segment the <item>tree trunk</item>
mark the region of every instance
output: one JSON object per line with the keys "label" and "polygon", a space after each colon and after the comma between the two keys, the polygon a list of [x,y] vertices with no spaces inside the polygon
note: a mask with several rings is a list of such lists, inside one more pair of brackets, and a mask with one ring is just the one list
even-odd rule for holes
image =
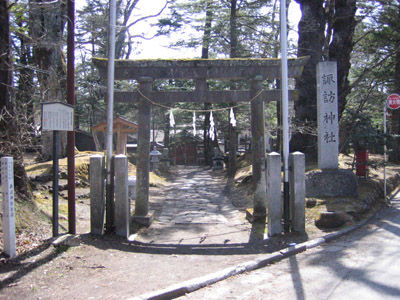
{"label": "tree trunk", "polygon": [[[41,102],[61,102],[65,101],[66,95],[66,71],[65,58],[62,51],[63,41],[63,32],[66,21],[66,6],[63,1],[52,2],[45,5],[39,0],[32,0],[30,3],[31,8],[30,15],[30,22],[31,34],[34,41],[33,55],[34,60],[40,71],[37,74],[40,87]],[[45,159],[50,159],[52,155],[52,134],[44,133],[42,136],[42,153]],[[61,155],[66,155],[66,133],[60,135]]]}
{"label": "tree trunk", "polygon": [[[356,10],[356,0],[344,0],[328,1],[324,12],[324,0],[296,0],[301,6],[302,16],[299,26],[298,56],[309,55],[311,59],[305,67],[301,77],[296,83],[296,87],[299,91],[299,99],[295,104],[296,120],[299,126],[309,126],[316,127],[317,110],[316,95],[316,66],[325,55],[325,59],[337,61],[338,71],[338,103],[339,119],[346,105],[346,97],[350,91],[348,76],[351,65],[350,60],[351,53],[353,49],[353,37],[356,24],[355,16]],[[308,153],[316,153],[316,137],[308,134],[297,133],[292,141],[292,149],[299,150]],[[328,25],[326,36],[324,30],[327,23]]]}
{"label": "tree trunk", "polygon": [[[231,0],[230,3],[230,58],[235,58],[239,57],[238,45],[237,18],[237,0]],[[234,177],[236,172],[237,164],[236,165],[237,142],[237,132],[235,127],[229,122],[228,127],[228,148],[229,152],[228,161],[228,177]],[[231,89],[235,89],[236,84],[232,84]],[[235,116],[237,113],[236,109],[233,109]],[[230,103],[229,106],[234,106],[234,103]]]}
{"label": "tree trunk", "polygon": [[334,22],[332,26],[333,30],[333,39],[329,46],[329,60],[337,61],[338,106],[339,120],[347,103],[346,98],[350,91],[348,76],[351,65],[350,60],[351,53],[353,49],[353,37],[356,24],[355,15],[357,9],[356,4],[356,0],[335,0],[335,13]]}
{"label": "tree trunk", "polygon": [[115,54],[115,58],[118,59],[123,59],[121,58],[129,59],[130,50],[124,53],[124,48],[126,44],[126,38],[128,34],[128,30],[127,25],[133,10],[136,6],[139,0],[134,0],[133,2],[129,1],[125,7],[122,7],[124,1],[117,1],[117,21],[122,18],[122,22],[117,23],[120,30],[116,33]]}
{"label": "tree trunk", "polygon": [[0,138],[0,156],[12,156],[14,160],[14,182],[17,193],[21,196],[25,196],[29,199],[30,193],[28,187],[28,181],[23,162],[23,147],[19,144],[18,121],[15,115],[14,103],[13,103],[11,95],[12,75],[11,69],[12,65],[11,53],[10,49],[9,12],[8,0],[0,1]]}
{"label": "tree trunk", "polygon": [[[32,48],[29,44],[28,38],[24,35],[20,35],[18,36],[20,44],[19,62],[21,65],[21,69],[19,70],[18,81],[18,89],[16,90],[15,99],[16,102],[19,106],[24,114],[25,120],[31,124],[34,124],[34,100],[33,96],[35,91],[34,86],[34,71],[30,68],[26,66],[33,65],[32,56]],[[35,137],[34,126],[31,126],[29,134],[32,139]],[[18,21],[19,29],[26,25],[22,21]]]}
{"label": "tree trunk", "polygon": [[11,68],[10,45],[9,18],[8,7],[8,1],[1,1],[0,6],[0,109],[6,108],[9,109],[11,108],[11,99],[10,95],[11,77]]}
{"label": "tree trunk", "polygon": [[[316,65],[321,61],[323,52],[325,20],[323,4],[325,0],[295,0],[301,6],[302,16],[298,26],[299,35],[298,44],[298,57],[305,56],[310,56],[310,59],[305,66],[301,77],[296,82],[296,88],[299,94],[298,100],[295,103],[295,115],[297,126],[316,126],[317,113],[316,90]],[[292,150],[298,150],[306,153],[315,154],[317,150],[316,137],[310,134],[302,133],[300,128],[300,133],[295,134],[291,141]]]}
{"label": "tree trunk", "polygon": [[[209,59],[209,47],[211,35],[211,30],[213,14],[212,7],[212,1],[208,0],[206,4],[206,16],[203,36],[202,45],[202,53],[201,58],[205,59]],[[203,134],[204,150],[204,154],[205,164],[212,165],[212,157],[213,153],[212,142],[209,135],[210,121],[210,113],[206,111],[203,126]],[[205,110],[209,110],[213,107],[211,104],[206,102],[203,108]]]}

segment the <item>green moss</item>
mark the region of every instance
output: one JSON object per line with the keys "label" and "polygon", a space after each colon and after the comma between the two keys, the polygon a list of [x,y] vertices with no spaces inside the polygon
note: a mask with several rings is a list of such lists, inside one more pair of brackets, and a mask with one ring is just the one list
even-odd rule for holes
{"label": "green moss", "polygon": [[[136,62],[163,62],[161,61],[170,62],[189,62],[204,61],[202,62],[208,61],[212,62],[221,61],[228,61],[226,62],[233,61],[280,61],[280,58],[212,58],[208,59],[198,58],[184,58],[178,59],[174,58],[168,59],[158,58],[160,59],[140,59],[136,60],[128,59],[115,59],[116,64],[117,63]],[[295,58],[289,58],[289,61],[298,61],[307,60],[309,59],[308,55],[303,57]],[[104,62],[108,62],[108,58],[94,57],[92,59],[93,61]]]}
{"label": "green moss", "polygon": [[[162,67],[164,63],[166,68],[172,64],[170,63],[186,65],[192,63],[196,66],[196,63],[201,63],[205,65],[208,61],[211,65],[221,63],[225,65],[230,63],[239,62],[249,63],[253,65],[258,62],[265,64],[265,62],[269,62],[274,65],[279,64],[281,60],[278,58],[229,58],[207,59],[198,58],[170,59],[163,59],[141,59],[137,60],[123,59],[116,59],[115,62],[117,68],[120,64],[122,67],[126,67],[130,65],[146,67]],[[92,60],[98,67],[105,68],[108,62],[108,58],[93,57]],[[302,57],[298,58],[290,58],[289,63],[299,64],[303,68],[304,65],[309,58],[310,57]]]}

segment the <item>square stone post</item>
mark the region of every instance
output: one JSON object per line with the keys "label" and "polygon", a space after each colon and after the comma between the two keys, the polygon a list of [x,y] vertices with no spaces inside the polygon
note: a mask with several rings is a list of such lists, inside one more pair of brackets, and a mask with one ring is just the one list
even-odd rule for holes
{"label": "square stone post", "polygon": [[11,258],[16,256],[16,246],[15,223],[15,215],[14,182],[13,159],[12,157],[1,157],[1,176],[2,198],[2,209],[3,217],[2,215],[3,236],[4,252]]}
{"label": "square stone post", "polygon": [[150,222],[149,207],[149,168],[150,160],[149,156],[150,150],[150,131],[151,109],[151,104],[145,97],[151,98],[152,86],[153,80],[148,77],[138,79],[140,92],[146,97],[141,96],[138,105],[138,137],[137,160],[136,194],[134,221],[148,226]]}
{"label": "square stone post", "polygon": [[105,177],[105,160],[103,155],[92,155],[90,158],[89,172],[90,190],[90,225],[91,227],[90,232],[93,234],[103,235],[104,231],[105,203],[104,187]]}
{"label": "square stone post", "polygon": [[317,69],[317,110],[318,132],[318,165],[320,169],[338,169],[339,140],[338,109],[337,71],[337,65],[335,61],[318,62]]}
{"label": "square stone post", "polygon": [[[265,217],[266,213],[266,191],[265,168],[265,138],[264,103],[261,95],[251,101],[251,123],[252,143],[251,147],[252,151],[252,178],[254,190],[253,207],[253,218],[256,219],[260,217]],[[263,78],[261,76],[257,76],[251,81],[250,94],[251,99],[256,96],[262,88],[262,82]]]}
{"label": "square stone post", "polygon": [[281,185],[282,180],[281,177],[281,157],[279,153],[274,152],[267,154],[267,172],[266,176],[267,186],[268,217],[268,236],[271,237],[282,233],[282,225],[281,221],[282,217],[282,208]]}
{"label": "square stone post", "polygon": [[117,235],[122,236],[128,238],[129,234],[130,218],[130,201],[128,195],[128,163],[126,155],[121,155],[114,156],[115,176],[115,200],[114,217],[114,221],[115,231]]}
{"label": "square stone post", "polygon": [[292,230],[294,231],[303,233],[305,230],[305,155],[300,152],[295,152],[290,154],[289,159],[289,164],[290,170],[289,174],[290,198],[290,207]]}

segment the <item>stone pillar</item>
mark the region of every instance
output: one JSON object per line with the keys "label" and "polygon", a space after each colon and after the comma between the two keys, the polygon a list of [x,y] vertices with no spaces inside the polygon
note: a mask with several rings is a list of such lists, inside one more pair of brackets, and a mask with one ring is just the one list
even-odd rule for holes
{"label": "stone pillar", "polygon": [[289,160],[290,174],[289,182],[290,184],[290,208],[291,218],[292,230],[298,232],[305,232],[305,155],[300,152],[295,152],[290,154]]}
{"label": "stone pillar", "polygon": [[267,172],[266,176],[267,186],[268,217],[268,235],[269,237],[283,233],[282,232],[282,225],[281,221],[282,217],[282,204],[281,181],[282,183],[281,174],[281,157],[279,153],[273,152],[268,154],[267,155]]}
{"label": "stone pillar", "polygon": [[[138,104],[138,136],[137,159],[137,171],[135,216],[142,217],[146,216],[149,211],[149,165],[150,157],[149,159],[150,147],[150,130],[151,108],[151,104],[145,99],[142,96]],[[147,97],[151,98],[152,82],[153,82],[151,78],[142,78],[139,82],[139,90]]]}
{"label": "stone pillar", "polygon": [[339,139],[338,114],[337,69],[336,62],[330,61],[317,63],[317,110],[318,132],[318,165],[320,169],[338,169]]}
{"label": "stone pillar", "polygon": [[116,153],[118,154],[122,154],[126,155],[127,136],[127,133],[122,132],[118,131],[117,134],[117,146]]}
{"label": "stone pillar", "polygon": [[1,176],[2,198],[2,209],[3,217],[2,215],[3,236],[4,252],[11,258],[16,256],[16,247],[15,224],[15,216],[14,193],[14,180],[13,161],[13,157],[1,157]]}
{"label": "stone pillar", "polygon": [[129,234],[130,218],[130,201],[128,195],[128,163],[126,155],[120,155],[114,156],[115,176],[115,188],[114,186],[115,196],[114,221],[115,231],[117,235],[122,236],[128,238]]}
{"label": "stone pillar", "polygon": [[92,155],[90,158],[89,172],[90,188],[90,227],[91,225],[90,233],[95,234],[102,235],[104,232],[105,201],[104,189],[105,173],[104,174],[105,166],[105,161],[103,155]]}
{"label": "stone pillar", "polygon": [[[148,226],[152,220],[152,215],[149,214],[149,175],[150,159],[149,155],[150,151],[150,135],[151,105],[147,99],[142,96],[138,103],[138,137],[137,160],[136,195],[134,221],[140,224]],[[139,88],[142,94],[150,99],[151,99],[152,87],[153,82],[151,78],[148,77],[139,79]]]}
{"label": "stone pillar", "polygon": [[[251,146],[252,154],[252,178],[254,190],[253,207],[254,208],[253,215],[254,218],[263,217],[266,215],[266,192],[265,169],[265,135],[264,112],[264,102],[260,95],[251,102],[251,122],[252,142]],[[256,78],[251,81],[250,96],[252,99],[262,88],[262,77],[256,76]]]}

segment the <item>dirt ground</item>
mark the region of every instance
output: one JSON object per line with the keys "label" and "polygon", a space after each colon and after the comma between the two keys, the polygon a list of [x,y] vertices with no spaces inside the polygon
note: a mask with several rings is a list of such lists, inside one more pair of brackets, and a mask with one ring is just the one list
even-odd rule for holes
{"label": "dirt ground", "polygon": [[[171,169],[170,182],[161,182],[150,188],[151,195],[150,208],[155,214],[155,222],[148,228],[141,228],[132,234],[130,242],[114,235],[94,236],[89,234],[89,210],[88,187],[83,185],[77,188],[77,231],[76,246],[71,247],[65,246],[55,247],[51,245],[50,233],[51,227],[46,221],[39,230],[45,238],[43,243],[31,241],[28,236],[21,240],[29,241],[29,245],[15,259],[7,260],[3,258],[0,262],[0,299],[84,299],[116,299],[132,297],[219,270],[254,258],[261,253],[269,253],[285,247],[290,243],[298,243],[327,233],[315,227],[314,222],[316,211],[310,211],[307,220],[307,235],[290,234],[264,240],[265,224],[249,224],[245,218],[245,210],[251,200],[245,189],[236,188],[234,184],[227,184],[222,172],[215,172],[206,168],[181,167]],[[61,201],[61,232],[66,231],[65,208],[66,203],[62,196]],[[39,197],[38,206],[46,207],[52,196],[48,195]],[[382,168],[370,172],[370,177],[376,180],[382,178]],[[392,177],[400,171],[398,166],[393,165],[388,168],[388,177]],[[352,157],[343,157],[340,162],[345,166],[352,161]],[[34,192],[48,192],[48,183],[43,183],[43,187]],[[375,191],[367,188],[364,197]],[[322,203],[318,209],[327,209]],[[374,159],[381,160],[377,155]]]}

